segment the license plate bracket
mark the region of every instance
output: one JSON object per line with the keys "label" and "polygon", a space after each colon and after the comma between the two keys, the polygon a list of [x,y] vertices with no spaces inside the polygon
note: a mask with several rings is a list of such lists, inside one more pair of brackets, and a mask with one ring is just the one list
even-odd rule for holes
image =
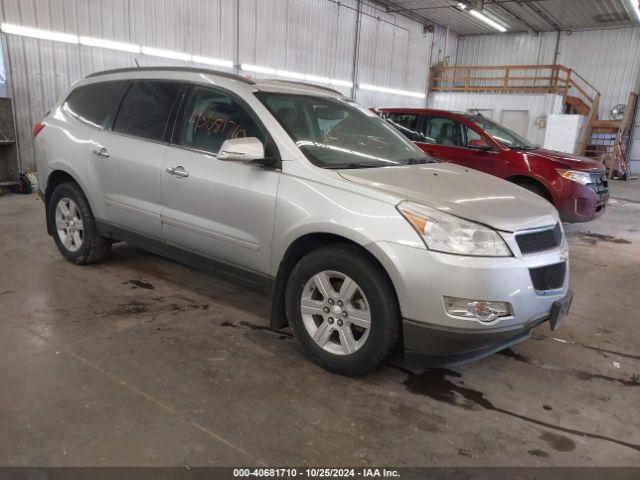
{"label": "license plate bracket", "polygon": [[551,330],[554,331],[563,324],[569,312],[573,298],[573,293],[570,289],[566,296],[561,299],[554,302],[552,306],[551,311],[549,322]]}

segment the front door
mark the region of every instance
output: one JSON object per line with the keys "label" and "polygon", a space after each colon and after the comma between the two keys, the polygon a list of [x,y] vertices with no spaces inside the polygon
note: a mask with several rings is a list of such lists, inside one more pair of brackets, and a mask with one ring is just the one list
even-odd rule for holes
{"label": "front door", "polygon": [[196,86],[191,93],[184,110],[177,122],[174,143],[164,157],[161,180],[162,202],[162,234],[167,243],[253,273],[268,274],[279,172],[248,163],[219,160],[217,154],[224,140],[232,138],[256,137],[265,143],[267,136],[265,129],[259,125],[248,106],[227,92],[213,88]]}
{"label": "front door", "polygon": [[454,163],[488,173],[493,173],[496,167],[495,162],[497,151],[487,139],[466,125],[452,118],[436,116],[424,116],[422,126],[424,141],[415,143],[429,155],[441,161]]}

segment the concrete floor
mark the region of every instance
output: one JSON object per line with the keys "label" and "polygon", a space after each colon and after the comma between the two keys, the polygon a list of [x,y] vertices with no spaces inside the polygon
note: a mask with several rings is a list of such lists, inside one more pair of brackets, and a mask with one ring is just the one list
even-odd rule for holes
{"label": "concrete floor", "polygon": [[453,370],[412,374],[392,364],[365,378],[349,379],[330,374],[304,360],[289,334],[269,331],[267,298],[127,246],[118,245],[108,263],[81,268],[64,261],[45,232],[43,206],[35,196],[4,195],[0,203],[0,465],[374,465],[640,465],[640,344],[638,302],[640,295],[640,183],[612,185],[615,198],[604,217],[593,223],[567,226],[571,247],[571,282],[577,296],[567,326],[555,333],[541,327],[535,338],[508,351]]}

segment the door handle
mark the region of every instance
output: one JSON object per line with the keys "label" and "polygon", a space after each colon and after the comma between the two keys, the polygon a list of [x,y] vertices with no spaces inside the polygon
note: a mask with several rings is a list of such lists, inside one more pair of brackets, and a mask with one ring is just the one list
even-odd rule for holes
{"label": "door handle", "polygon": [[184,178],[189,177],[189,173],[181,166],[177,166],[175,167],[166,167],[166,172],[173,175],[177,177]]}
{"label": "door handle", "polygon": [[107,158],[111,156],[106,148],[107,147],[97,147],[93,149],[93,153],[98,157],[103,158]]}

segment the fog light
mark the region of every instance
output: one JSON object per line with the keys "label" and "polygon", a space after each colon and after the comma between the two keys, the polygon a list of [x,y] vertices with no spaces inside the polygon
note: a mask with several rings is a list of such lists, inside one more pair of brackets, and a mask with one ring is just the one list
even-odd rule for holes
{"label": "fog light", "polygon": [[510,304],[506,302],[502,302],[478,300],[467,299],[452,297],[444,297],[445,308],[448,314],[455,316],[466,318],[474,318],[484,322],[491,322],[497,318],[512,315],[512,308]]}

